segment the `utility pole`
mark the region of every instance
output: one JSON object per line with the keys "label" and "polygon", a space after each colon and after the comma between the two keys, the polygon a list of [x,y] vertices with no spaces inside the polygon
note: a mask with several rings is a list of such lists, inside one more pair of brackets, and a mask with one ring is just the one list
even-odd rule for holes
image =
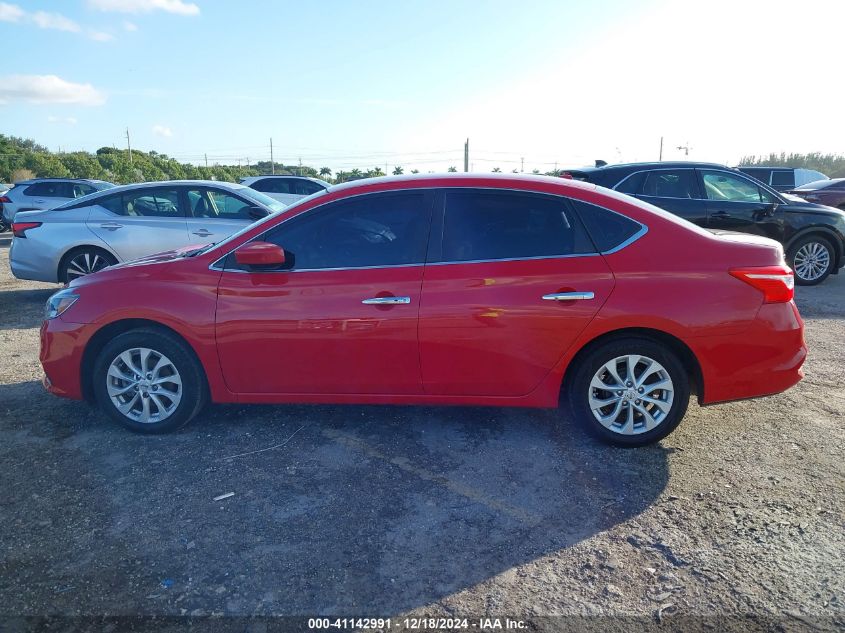
{"label": "utility pole", "polygon": [[301,178],[302,174],[302,160],[300,156],[298,161],[299,163],[299,175]]}
{"label": "utility pole", "polygon": [[207,153],[204,154],[205,162],[205,167],[208,168],[208,162]]}
{"label": "utility pole", "polygon": [[469,171],[469,139],[467,138],[465,143],[464,150],[464,171],[465,173]]}
{"label": "utility pole", "polygon": [[689,152],[690,148],[688,142],[686,144],[682,146],[678,146],[676,149],[685,151],[685,156],[689,157]]}
{"label": "utility pole", "polygon": [[660,140],[659,160],[660,161],[662,162],[663,150],[663,143],[664,139],[661,135]]}
{"label": "utility pole", "polygon": [[271,136],[270,138],[270,147],[271,169],[271,174],[274,175],[275,173],[274,163],[273,152],[273,140]]}
{"label": "utility pole", "polygon": [[521,173],[524,172],[524,157],[521,157],[521,166],[520,171]]}
{"label": "utility pole", "polygon": [[126,129],[126,135],[128,151],[128,155],[129,159],[130,167],[132,167],[132,154],[130,140],[130,136],[128,126]]}

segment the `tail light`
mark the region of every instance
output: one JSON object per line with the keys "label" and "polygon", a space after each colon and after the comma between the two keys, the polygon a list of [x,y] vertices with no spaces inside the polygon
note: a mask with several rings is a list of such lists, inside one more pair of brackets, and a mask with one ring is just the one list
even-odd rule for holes
{"label": "tail light", "polygon": [[0,204],[6,203],[10,203],[13,201],[7,196],[0,196]]}
{"label": "tail light", "polygon": [[792,271],[788,266],[780,265],[779,266],[753,267],[729,270],[731,275],[747,283],[763,293],[765,303],[782,303],[791,301],[794,296],[794,276]]}
{"label": "tail light", "polygon": [[36,228],[43,224],[40,222],[18,222],[12,224],[13,237],[24,238],[26,237],[25,232],[28,230]]}

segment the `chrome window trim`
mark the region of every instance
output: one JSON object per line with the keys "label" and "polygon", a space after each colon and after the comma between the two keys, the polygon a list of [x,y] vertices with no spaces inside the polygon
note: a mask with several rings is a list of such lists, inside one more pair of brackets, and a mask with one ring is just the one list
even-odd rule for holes
{"label": "chrome window trim", "polygon": [[[607,251],[560,255],[549,255],[511,258],[415,263],[378,266],[362,266],[308,269],[294,269],[259,271],[265,273],[289,273],[322,271],[326,272],[350,270],[370,270],[426,266],[524,261],[551,259],[564,259],[580,257],[590,257],[612,254],[621,250],[636,241],[648,232],[648,227],[630,217],[603,206],[581,200],[575,199],[579,202],[592,205],[625,218],[640,225],[640,230],[622,243]],[[276,229],[292,219],[314,211],[326,205],[355,197],[384,193],[461,189],[479,189],[493,191],[507,191],[519,193],[530,193],[557,197],[567,201],[573,198],[560,194],[522,189],[469,185],[467,186],[444,186],[413,187],[355,194],[347,196],[341,199],[324,202],[304,212],[281,221],[272,228]],[[220,272],[227,272],[251,274],[256,271],[248,271],[223,268],[223,261],[237,249],[257,239],[261,234],[230,250],[209,264],[208,269]]]}

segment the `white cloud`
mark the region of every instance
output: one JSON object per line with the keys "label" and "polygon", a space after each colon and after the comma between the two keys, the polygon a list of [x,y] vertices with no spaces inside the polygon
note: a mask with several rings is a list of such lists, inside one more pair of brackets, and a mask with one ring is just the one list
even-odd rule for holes
{"label": "white cloud", "polygon": [[88,106],[102,105],[106,100],[105,95],[88,83],[83,84],[67,81],[55,75],[8,75],[0,78],[0,103],[23,102],[38,104],[56,103],[65,104],[76,104]]}
{"label": "white cloud", "polygon": [[152,127],[152,131],[154,135],[162,137],[172,137],[173,135],[171,128],[159,124],[157,124]]}
{"label": "white cloud", "polygon": [[25,15],[25,11],[16,5],[3,2],[0,2],[0,21],[13,22],[17,22]]}
{"label": "white cloud", "polygon": [[138,30],[138,26],[133,23],[128,21],[124,21],[123,23],[123,27],[125,31],[130,32],[134,32]]}
{"label": "white cloud", "polygon": [[110,33],[99,31],[89,31],[87,35],[92,40],[102,42],[106,42],[114,40],[114,36]]}
{"label": "white cloud", "polygon": [[47,117],[48,122],[55,123],[65,123],[71,125],[77,124],[78,120],[74,117],[59,117],[51,115]]}
{"label": "white cloud", "polygon": [[187,16],[200,14],[199,6],[191,2],[186,2],[182,0],[88,0],[88,6],[103,11],[138,14],[159,11]]}
{"label": "white cloud", "polygon": [[78,32],[82,29],[76,22],[58,13],[51,13],[39,11],[31,14],[31,19],[39,28],[50,29],[72,32]]}

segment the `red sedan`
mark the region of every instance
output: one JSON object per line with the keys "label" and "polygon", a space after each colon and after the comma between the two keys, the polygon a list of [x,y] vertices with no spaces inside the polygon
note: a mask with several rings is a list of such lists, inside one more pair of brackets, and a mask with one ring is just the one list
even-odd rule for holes
{"label": "red sedan", "polygon": [[77,279],[50,299],[41,333],[45,388],[58,396],[96,400],[108,415],[136,432],[164,432],[182,426],[208,402],[271,403],[288,402],[556,407],[565,402],[576,419],[605,441],[628,446],[652,443],[668,435],[683,418],[692,392],[701,405],[778,393],[799,382],[806,353],[802,321],[793,300],[793,276],[778,242],[752,235],[709,232],[636,199],[585,183],[540,177],[458,175],[367,180],[334,187],[252,225],[219,244],[156,255]]}

